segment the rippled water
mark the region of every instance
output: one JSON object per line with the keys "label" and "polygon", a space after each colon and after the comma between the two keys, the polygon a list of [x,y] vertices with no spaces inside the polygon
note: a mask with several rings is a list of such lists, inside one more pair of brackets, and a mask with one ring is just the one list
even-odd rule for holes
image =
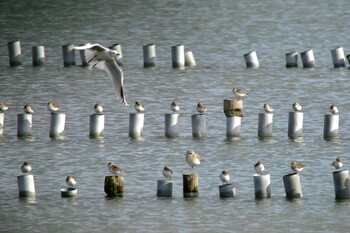
{"label": "rippled water", "polygon": [[[350,202],[335,202],[331,162],[338,156],[342,157],[347,168],[349,159],[350,96],[349,69],[333,69],[330,49],[342,45],[347,53],[350,46],[347,38],[350,13],[346,8],[346,1],[255,1],[104,1],[90,1],[9,1],[0,4],[0,100],[11,104],[6,114],[4,134],[0,139],[0,232],[7,232],[207,232],[211,231],[238,232],[347,232],[350,226],[347,218]],[[132,106],[127,108],[117,102],[109,81],[104,72],[80,67],[63,68],[61,45],[69,43],[82,44],[88,42],[96,42],[108,46],[120,42],[123,49],[126,99],[132,105],[135,100],[142,100],[146,107],[143,140],[131,140],[128,136],[129,113],[134,111]],[[240,139],[226,140],[226,120],[223,110],[223,100],[230,98],[233,85],[246,89],[250,94],[245,100]],[[199,198],[185,200],[182,195],[182,174],[191,171],[184,158],[185,151],[190,148],[201,153],[206,161],[194,170],[199,173]],[[110,160],[126,168],[124,198],[107,199],[103,190],[104,178],[108,173],[106,166]],[[285,199],[282,177],[289,172],[291,160],[301,160],[306,166],[301,176],[304,198],[290,201]],[[253,165],[259,159],[263,159],[266,169],[271,173],[272,199],[254,200]],[[48,135],[50,117],[45,104],[50,100],[56,101],[67,115],[65,135],[61,139],[51,140]],[[35,199],[19,199],[16,178],[24,160],[32,164],[36,187]],[[287,139],[288,114],[294,101],[301,101],[304,111],[304,137],[297,140]],[[171,68],[170,46],[176,44],[184,44],[186,49],[193,51],[198,67],[193,69],[176,70]],[[323,118],[332,103],[338,103],[340,110],[340,139],[329,141],[323,140]],[[190,115],[194,114],[197,101],[202,101],[208,106],[207,117],[208,138],[197,140],[192,138]],[[313,48],[317,67],[313,69],[285,69],[285,53],[294,50],[301,52]],[[168,112],[170,103],[175,99],[181,104],[180,123],[181,137],[174,139],[164,138],[164,114]],[[16,138],[17,116],[26,102],[32,103],[37,110],[33,118],[33,137],[26,139]],[[96,101],[102,102],[106,115],[105,136],[99,139],[88,139],[89,117]],[[275,109],[272,139],[257,139],[258,114],[267,100]],[[160,171],[164,165],[171,165],[174,171],[173,199],[156,198],[156,182],[162,176]],[[233,199],[220,199],[218,194],[219,174],[223,169],[229,170],[237,189],[237,197]],[[23,66],[13,68],[8,66],[7,41],[21,40]],[[155,42],[157,49],[157,68],[143,69],[142,45]],[[76,175],[78,182],[78,198],[61,199],[59,190],[65,186],[65,177],[70,174]],[[43,44],[46,50],[46,66],[33,68],[31,64],[31,46]],[[257,50],[261,69],[245,69],[243,54],[253,50]]]}

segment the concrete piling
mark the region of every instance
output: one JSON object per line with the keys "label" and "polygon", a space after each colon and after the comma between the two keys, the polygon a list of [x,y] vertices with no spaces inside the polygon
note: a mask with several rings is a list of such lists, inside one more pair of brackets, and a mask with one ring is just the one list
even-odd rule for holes
{"label": "concrete piling", "polygon": [[49,137],[53,137],[52,138],[61,136],[63,133],[65,128],[65,124],[66,114],[62,113],[55,112],[51,112],[50,123]]}
{"label": "concrete piling", "polygon": [[65,67],[74,66],[76,65],[75,58],[75,53],[74,44],[67,44],[62,46],[63,57],[64,65]]}
{"label": "concrete piling", "polygon": [[184,45],[175,45],[171,47],[172,61],[172,66],[173,68],[177,68],[181,69],[185,67],[185,58]]}
{"label": "concrete piling", "polygon": [[24,113],[25,114],[18,114],[17,117],[17,135],[18,137],[22,137],[31,136],[32,134],[32,114],[28,114]]}
{"label": "concrete piling", "polygon": [[339,115],[337,114],[325,114],[324,119],[324,135],[323,133],[324,138],[337,138],[339,135]]}
{"label": "concrete piling", "polygon": [[259,68],[260,65],[258,59],[256,51],[252,51],[250,52],[249,52],[245,54],[244,53],[244,57],[247,69],[248,68]]}
{"label": "concrete piling", "polygon": [[309,49],[311,50],[307,50],[301,53],[301,57],[304,69],[305,68],[312,68],[316,66],[315,61],[313,50]]}
{"label": "concrete piling", "polygon": [[45,61],[45,50],[44,46],[33,46],[32,49],[32,65],[35,66],[40,66],[44,65]]}
{"label": "concrete piling", "polygon": [[165,116],[165,136],[169,138],[179,137],[179,114],[177,113],[166,113]]}
{"label": "concrete piling", "polygon": [[258,124],[258,137],[263,138],[268,137],[272,137],[272,132],[273,118],[273,114],[271,113],[259,113]]}
{"label": "concrete piling", "polygon": [[300,178],[298,173],[293,173],[283,176],[283,179],[286,195],[287,198],[302,198],[303,196],[301,188]]}
{"label": "concrete piling", "polygon": [[204,114],[195,114],[191,116],[192,132],[192,137],[198,139],[203,138],[207,136],[206,123],[206,115]]}
{"label": "concrete piling", "polygon": [[143,46],[143,50],[144,68],[156,67],[156,48],[155,44],[148,44]]}
{"label": "concrete piling", "polygon": [[293,138],[302,137],[303,121],[303,113],[301,112],[289,112],[288,127],[288,136],[289,138]]}
{"label": "concrete piling", "polygon": [[10,67],[13,67],[18,66],[22,64],[21,59],[21,48],[20,41],[11,41],[9,42],[8,43],[8,47],[9,59]]}

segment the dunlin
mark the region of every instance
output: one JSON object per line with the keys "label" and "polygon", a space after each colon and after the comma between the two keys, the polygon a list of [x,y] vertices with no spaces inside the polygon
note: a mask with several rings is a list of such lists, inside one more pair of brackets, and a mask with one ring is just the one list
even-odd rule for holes
{"label": "dunlin", "polygon": [[100,103],[96,103],[94,106],[94,109],[95,113],[102,113],[103,112],[103,108],[101,104]]}
{"label": "dunlin", "polygon": [[330,112],[333,114],[338,114],[339,112],[338,107],[334,104],[333,103],[330,107]]}
{"label": "dunlin", "polygon": [[34,107],[30,104],[26,104],[23,108],[24,112],[28,114],[31,114],[35,112]]}
{"label": "dunlin", "polygon": [[264,169],[264,165],[262,161],[260,160],[254,165],[254,169],[256,173],[261,175],[263,172],[265,168]]}
{"label": "dunlin", "polygon": [[66,179],[66,183],[70,188],[74,188],[77,182],[76,183],[76,178],[73,176],[67,176]]}
{"label": "dunlin", "polygon": [[304,169],[305,165],[304,166],[301,162],[295,161],[294,160],[291,164],[291,169],[295,172],[297,173],[302,171]]}
{"label": "dunlin", "polygon": [[165,166],[162,171],[162,173],[166,179],[167,178],[169,180],[171,180],[171,175],[172,177],[173,172],[171,168],[167,166]]}
{"label": "dunlin", "polygon": [[273,112],[273,108],[271,104],[267,103],[265,103],[263,107],[266,113],[272,113]]}
{"label": "dunlin", "polygon": [[332,164],[336,169],[340,170],[342,168],[343,164],[342,160],[338,157],[336,159]]}
{"label": "dunlin", "polygon": [[21,171],[24,173],[29,173],[32,169],[31,165],[27,162],[24,162],[21,167]]}
{"label": "dunlin", "polygon": [[107,74],[111,79],[118,98],[124,105],[128,105],[127,104],[124,93],[123,84],[123,71],[115,61],[115,57],[120,56],[120,54],[118,51],[114,50],[104,47],[99,44],[87,44],[83,46],[77,46],[73,48],[79,50],[85,50],[85,54],[90,68],[94,68],[95,67],[106,71]]}
{"label": "dunlin", "polygon": [[108,164],[108,170],[114,175],[118,176],[120,174],[118,173],[122,173],[126,171],[120,167],[117,167],[119,166],[112,164],[110,161]]}
{"label": "dunlin", "polygon": [[173,101],[170,106],[171,110],[175,113],[179,112],[180,108],[178,103],[174,101]]}
{"label": "dunlin", "polygon": [[230,176],[228,172],[224,170],[223,170],[219,177],[220,177],[220,179],[223,183],[224,184],[225,184],[230,180]]}
{"label": "dunlin", "polygon": [[201,162],[204,161],[202,157],[197,153],[190,149],[190,150],[187,151],[186,156],[186,161],[192,168],[192,170],[194,166],[200,165]]}
{"label": "dunlin", "polygon": [[8,104],[4,102],[1,102],[0,105],[0,112],[6,112],[4,111],[8,110]]}
{"label": "dunlin", "polygon": [[248,95],[249,94],[244,91],[244,90],[237,88],[233,88],[233,90],[232,90],[235,97],[239,98],[237,99],[239,100],[244,97]]}
{"label": "dunlin", "polygon": [[202,114],[206,112],[207,108],[203,103],[199,102],[198,103],[196,108],[199,113]]}
{"label": "dunlin", "polygon": [[144,108],[144,104],[142,102],[138,101],[136,101],[134,107],[136,111],[140,113],[144,111],[145,109]]}
{"label": "dunlin", "polygon": [[48,102],[47,105],[48,110],[53,113],[56,113],[59,109],[60,108],[58,104],[54,102]]}
{"label": "dunlin", "polygon": [[301,107],[300,103],[296,102],[294,103],[293,103],[292,107],[294,111],[296,111],[297,112],[302,110],[302,105]]}

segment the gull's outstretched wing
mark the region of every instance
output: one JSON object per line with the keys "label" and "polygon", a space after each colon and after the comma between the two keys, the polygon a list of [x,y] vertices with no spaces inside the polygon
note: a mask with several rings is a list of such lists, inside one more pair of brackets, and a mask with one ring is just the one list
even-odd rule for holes
{"label": "gull's outstretched wing", "polygon": [[75,46],[74,49],[79,50],[83,50],[90,49],[94,51],[101,51],[106,50],[108,49],[103,46],[99,44],[88,44],[90,43],[86,44],[82,46]]}
{"label": "gull's outstretched wing", "polygon": [[123,104],[127,106],[128,105],[125,98],[124,94],[123,85],[123,72],[119,66],[117,64],[114,59],[110,60],[103,61],[105,70],[112,81],[115,89],[116,91],[117,97]]}

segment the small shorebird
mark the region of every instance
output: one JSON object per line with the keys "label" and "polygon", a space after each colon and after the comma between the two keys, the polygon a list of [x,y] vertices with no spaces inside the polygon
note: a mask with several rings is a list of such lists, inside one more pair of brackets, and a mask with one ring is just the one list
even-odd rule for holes
{"label": "small shorebird", "polygon": [[232,90],[235,97],[237,97],[239,101],[242,97],[244,97],[249,94],[247,93],[243,90],[238,88],[233,88],[233,90]]}
{"label": "small shorebird", "polygon": [[187,151],[186,156],[186,161],[192,168],[192,170],[194,166],[200,165],[201,162],[204,161],[202,157],[197,153],[190,149],[190,150]]}
{"label": "small shorebird", "polygon": [[77,182],[76,183],[76,178],[73,176],[67,176],[66,179],[66,183],[69,187],[70,188],[74,188]]}
{"label": "small shorebird", "polygon": [[173,172],[171,168],[167,166],[165,166],[162,171],[162,173],[166,179],[167,178],[169,180],[171,180],[171,175],[172,177]]}
{"label": "small shorebird", "polygon": [[21,171],[24,173],[29,173],[32,169],[31,165],[27,162],[24,162],[21,167]]}
{"label": "small shorebird", "polygon": [[342,160],[338,157],[336,159],[332,164],[336,169],[340,170],[342,168],[343,164]]}
{"label": "small shorebird", "polygon": [[273,112],[273,108],[271,104],[267,103],[265,103],[263,107],[266,113],[272,113]]}
{"label": "small shorebird", "polygon": [[333,103],[330,107],[330,112],[333,114],[338,114],[339,111],[337,106],[334,104]]}
{"label": "small shorebird", "polygon": [[224,170],[223,170],[219,177],[220,177],[220,179],[223,183],[224,184],[225,184],[230,180],[230,176],[228,172]]}
{"label": "small shorebird", "polygon": [[302,171],[304,169],[305,165],[304,166],[301,162],[295,161],[294,160],[291,164],[291,169],[295,172],[297,173]]}
{"label": "small shorebird", "polygon": [[294,111],[298,112],[302,110],[302,105],[301,107],[300,103],[296,102],[294,103],[293,103],[292,107]]}
{"label": "small shorebird", "polygon": [[260,159],[254,166],[254,169],[256,173],[261,175],[265,168],[264,169],[264,165]]}
{"label": "small shorebird", "polygon": [[170,106],[171,110],[175,113],[179,112],[180,108],[178,103],[174,101],[173,101]]}
{"label": "small shorebird", "polygon": [[198,103],[196,109],[200,114],[202,114],[206,112],[207,108],[203,103],[199,102]]}
{"label": "small shorebird", "polygon": [[28,114],[31,114],[35,112],[34,107],[30,104],[26,104],[23,108],[24,112]]}
{"label": "small shorebird", "polygon": [[8,110],[8,104],[4,102],[1,102],[0,105],[0,112],[6,112],[4,111]]}
{"label": "small shorebird", "polygon": [[117,176],[120,174],[118,173],[122,173],[126,171],[120,167],[117,167],[119,166],[112,164],[110,161],[108,164],[108,170],[113,174]]}
{"label": "small shorebird", "polygon": [[53,102],[48,102],[47,105],[48,110],[52,113],[56,113],[59,109],[59,105],[57,103]]}
{"label": "small shorebird", "polygon": [[138,101],[136,101],[134,107],[136,111],[140,113],[144,111],[145,109],[144,108],[144,104],[142,102]]}
{"label": "small shorebird", "polygon": [[94,109],[95,113],[102,113],[103,112],[103,108],[101,104],[100,103],[96,103],[94,106]]}

